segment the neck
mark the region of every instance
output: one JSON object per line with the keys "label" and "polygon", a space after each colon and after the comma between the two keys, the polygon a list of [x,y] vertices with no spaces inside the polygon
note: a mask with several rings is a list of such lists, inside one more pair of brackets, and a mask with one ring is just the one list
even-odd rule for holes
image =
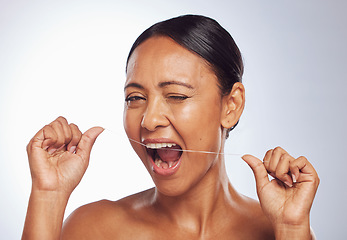
{"label": "neck", "polygon": [[214,222],[221,214],[226,212],[226,208],[232,207],[233,203],[236,199],[238,195],[231,185],[227,175],[223,156],[220,156],[217,162],[209,170],[201,181],[185,193],[179,196],[172,197],[163,195],[156,188],[155,195],[155,202],[156,208],[170,218],[173,223],[193,231],[197,231],[201,234],[206,230],[205,226],[210,225],[212,220]]}

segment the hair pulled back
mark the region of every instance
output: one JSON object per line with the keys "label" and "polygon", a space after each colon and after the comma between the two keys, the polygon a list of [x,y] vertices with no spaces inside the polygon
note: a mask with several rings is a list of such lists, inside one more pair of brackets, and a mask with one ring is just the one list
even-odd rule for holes
{"label": "hair pulled back", "polygon": [[[127,65],[130,58],[136,47],[151,37],[160,36],[164,36],[169,37],[186,49],[202,57],[208,64],[214,72],[218,79],[218,85],[222,96],[229,94],[235,82],[242,82],[243,69],[244,69],[243,63],[240,51],[232,37],[218,22],[213,19],[199,15],[183,15],[154,24],[143,32],[136,40],[132,46],[127,59]],[[228,129],[228,133],[237,125],[237,124],[230,129]]]}

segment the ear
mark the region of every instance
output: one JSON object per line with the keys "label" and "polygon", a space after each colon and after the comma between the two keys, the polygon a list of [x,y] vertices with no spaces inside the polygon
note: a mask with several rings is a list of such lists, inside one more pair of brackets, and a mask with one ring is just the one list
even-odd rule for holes
{"label": "ear", "polygon": [[228,95],[224,96],[223,95],[222,104],[223,104],[221,120],[221,124],[223,128],[228,129],[234,126],[238,121],[241,116],[242,113],[245,105],[245,89],[242,83],[238,82],[233,85],[233,87],[231,91]]}

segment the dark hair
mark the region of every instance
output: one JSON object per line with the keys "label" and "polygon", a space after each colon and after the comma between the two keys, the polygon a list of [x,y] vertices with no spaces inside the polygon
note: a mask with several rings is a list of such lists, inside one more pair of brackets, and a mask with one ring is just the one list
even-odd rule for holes
{"label": "dark hair", "polygon": [[[196,54],[205,59],[215,73],[218,79],[218,85],[221,92],[222,96],[229,94],[235,82],[242,82],[243,68],[243,63],[240,51],[237,46],[232,37],[218,22],[213,19],[199,15],[184,15],[157,23],[153,25],[142,33],[135,41],[129,53],[127,60],[127,64],[133,52],[141,43],[150,38],[156,36],[164,36],[169,37],[188,50]],[[237,124],[227,131],[228,134]]]}

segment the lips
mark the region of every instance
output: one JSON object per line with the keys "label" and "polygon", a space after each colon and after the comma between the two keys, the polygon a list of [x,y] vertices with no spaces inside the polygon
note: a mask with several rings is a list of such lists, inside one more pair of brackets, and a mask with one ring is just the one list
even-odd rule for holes
{"label": "lips", "polygon": [[152,164],[152,168],[154,172],[160,175],[164,176],[168,176],[173,174],[177,171],[179,167],[181,162],[182,148],[177,144],[167,140],[163,139],[152,139],[150,140],[146,140],[142,142],[146,145],[146,150]]}

